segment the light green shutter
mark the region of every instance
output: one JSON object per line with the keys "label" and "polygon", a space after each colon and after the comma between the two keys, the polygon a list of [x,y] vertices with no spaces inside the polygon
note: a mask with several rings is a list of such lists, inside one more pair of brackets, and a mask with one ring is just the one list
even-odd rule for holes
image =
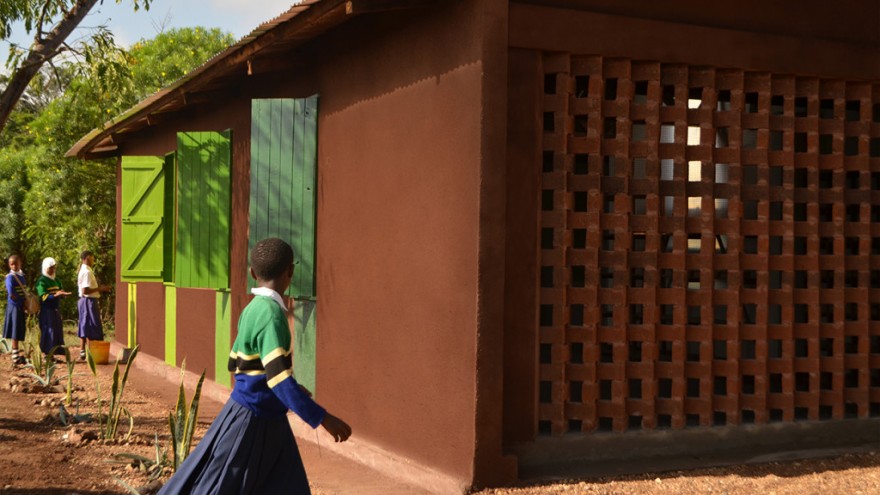
{"label": "light green shutter", "polygon": [[165,184],[164,159],[160,157],[144,156],[123,156],[121,183],[122,202],[121,213],[122,222],[121,243],[121,279],[128,282],[143,281],[161,281],[163,277],[164,259],[164,240],[163,223],[165,204]]}
{"label": "light green shutter", "polygon": [[177,306],[176,288],[172,285],[166,284],[165,287],[165,362],[171,366],[177,366],[177,355],[176,351],[177,345],[177,333],[176,328]]}
{"label": "light green shutter", "polygon": [[315,228],[317,137],[317,95],[304,99],[256,99],[252,101],[250,216],[249,252],[258,241],[268,237],[280,237],[292,245],[295,255],[294,278],[286,295],[298,298],[314,298],[316,294],[315,285]]}
{"label": "light green shutter", "polygon": [[175,282],[176,287],[205,288],[229,288],[230,203],[231,131],[219,132],[190,132],[178,133],[178,152],[177,197],[178,207],[176,257],[174,261],[176,273]]}
{"label": "light green shutter", "polygon": [[216,295],[215,316],[215,382],[228,387],[231,386],[230,372],[228,370],[229,357],[232,346],[231,337],[231,293],[228,291],[217,291]]}

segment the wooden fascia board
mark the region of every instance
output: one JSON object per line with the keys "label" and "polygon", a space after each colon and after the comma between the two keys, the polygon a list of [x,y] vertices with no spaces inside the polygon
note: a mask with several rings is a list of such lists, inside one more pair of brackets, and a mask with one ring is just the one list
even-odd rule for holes
{"label": "wooden fascia board", "polygon": [[119,150],[117,146],[103,146],[94,148],[88,152],[83,154],[80,158],[83,159],[93,160],[98,159],[109,158],[117,155]]}
{"label": "wooden fascia board", "polygon": [[356,15],[408,9],[419,8],[434,4],[437,0],[350,0],[346,2],[346,15]]}

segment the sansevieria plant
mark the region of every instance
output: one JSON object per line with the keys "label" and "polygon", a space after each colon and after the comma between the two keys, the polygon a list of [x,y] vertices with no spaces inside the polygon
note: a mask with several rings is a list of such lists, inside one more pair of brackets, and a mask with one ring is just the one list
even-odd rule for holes
{"label": "sansevieria plant", "polygon": [[173,449],[173,468],[175,472],[189,454],[191,446],[195,425],[198,419],[198,411],[201,389],[205,376],[205,371],[202,372],[195,390],[189,407],[187,408],[184,385],[184,371],[182,370],[177,403],[174,411],[169,414],[169,424]]}

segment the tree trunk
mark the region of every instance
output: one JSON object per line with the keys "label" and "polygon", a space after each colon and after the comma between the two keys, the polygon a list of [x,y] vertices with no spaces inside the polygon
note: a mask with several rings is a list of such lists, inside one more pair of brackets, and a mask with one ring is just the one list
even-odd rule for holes
{"label": "tree trunk", "polygon": [[58,49],[71,33],[81,22],[98,0],[77,0],[68,12],[43,39],[35,38],[34,43],[30,48],[27,57],[10,78],[8,84],[0,96],[0,134],[5,127],[12,111],[27,88],[32,79],[46,62],[56,55]]}

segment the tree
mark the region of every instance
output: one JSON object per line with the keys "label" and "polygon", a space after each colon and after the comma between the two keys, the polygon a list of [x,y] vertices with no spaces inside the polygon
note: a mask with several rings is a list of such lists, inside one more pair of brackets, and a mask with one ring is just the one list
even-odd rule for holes
{"label": "tree", "polygon": [[[171,30],[157,35],[154,39],[135,43],[129,51],[92,44],[81,49],[83,54],[99,50],[115,55],[103,58],[101,64],[90,64],[83,60],[59,65],[58,72],[67,83],[60,95],[52,85],[32,84],[29,89],[31,101],[38,105],[19,105],[11,115],[10,123],[0,147],[0,253],[19,252],[25,259],[25,270],[30,280],[39,275],[40,261],[47,256],[57,258],[59,265],[59,276],[65,288],[74,287],[79,250],[91,249],[99,259],[95,272],[100,280],[111,281],[115,278],[115,198],[116,175],[115,160],[91,161],[65,159],[64,154],[83,135],[129,108],[148,95],[178,79],[232,43],[232,36],[219,30],[196,27]],[[71,314],[76,299],[62,300],[62,313]],[[110,319],[114,309],[114,304],[104,304],[105,318]],[[115,81],[112,91],[100,82],[103,78]],[[112,77],[106,77],[108,69],[116,72]]]}
{"label": "tree", "polygon": [[[11,32],[12,23],[22,21],[28,34],[33,34],[33,42],[27,50],[20,50],[13,47],[6,67],[12,72],[0,96],[0,134],[5,127],[12,111],[32,80],[44,65],[69,48],[65,41],[99,0],[0,0],[0,39],[7,39]],[[138,11],[142,7],[149,9],[150,0],[132,0],[134,9]],[[104,29],[100,29],[96,35],[96,39],[107,39],[110,34]],[[120,4],[122,0],[115,0]]]}

